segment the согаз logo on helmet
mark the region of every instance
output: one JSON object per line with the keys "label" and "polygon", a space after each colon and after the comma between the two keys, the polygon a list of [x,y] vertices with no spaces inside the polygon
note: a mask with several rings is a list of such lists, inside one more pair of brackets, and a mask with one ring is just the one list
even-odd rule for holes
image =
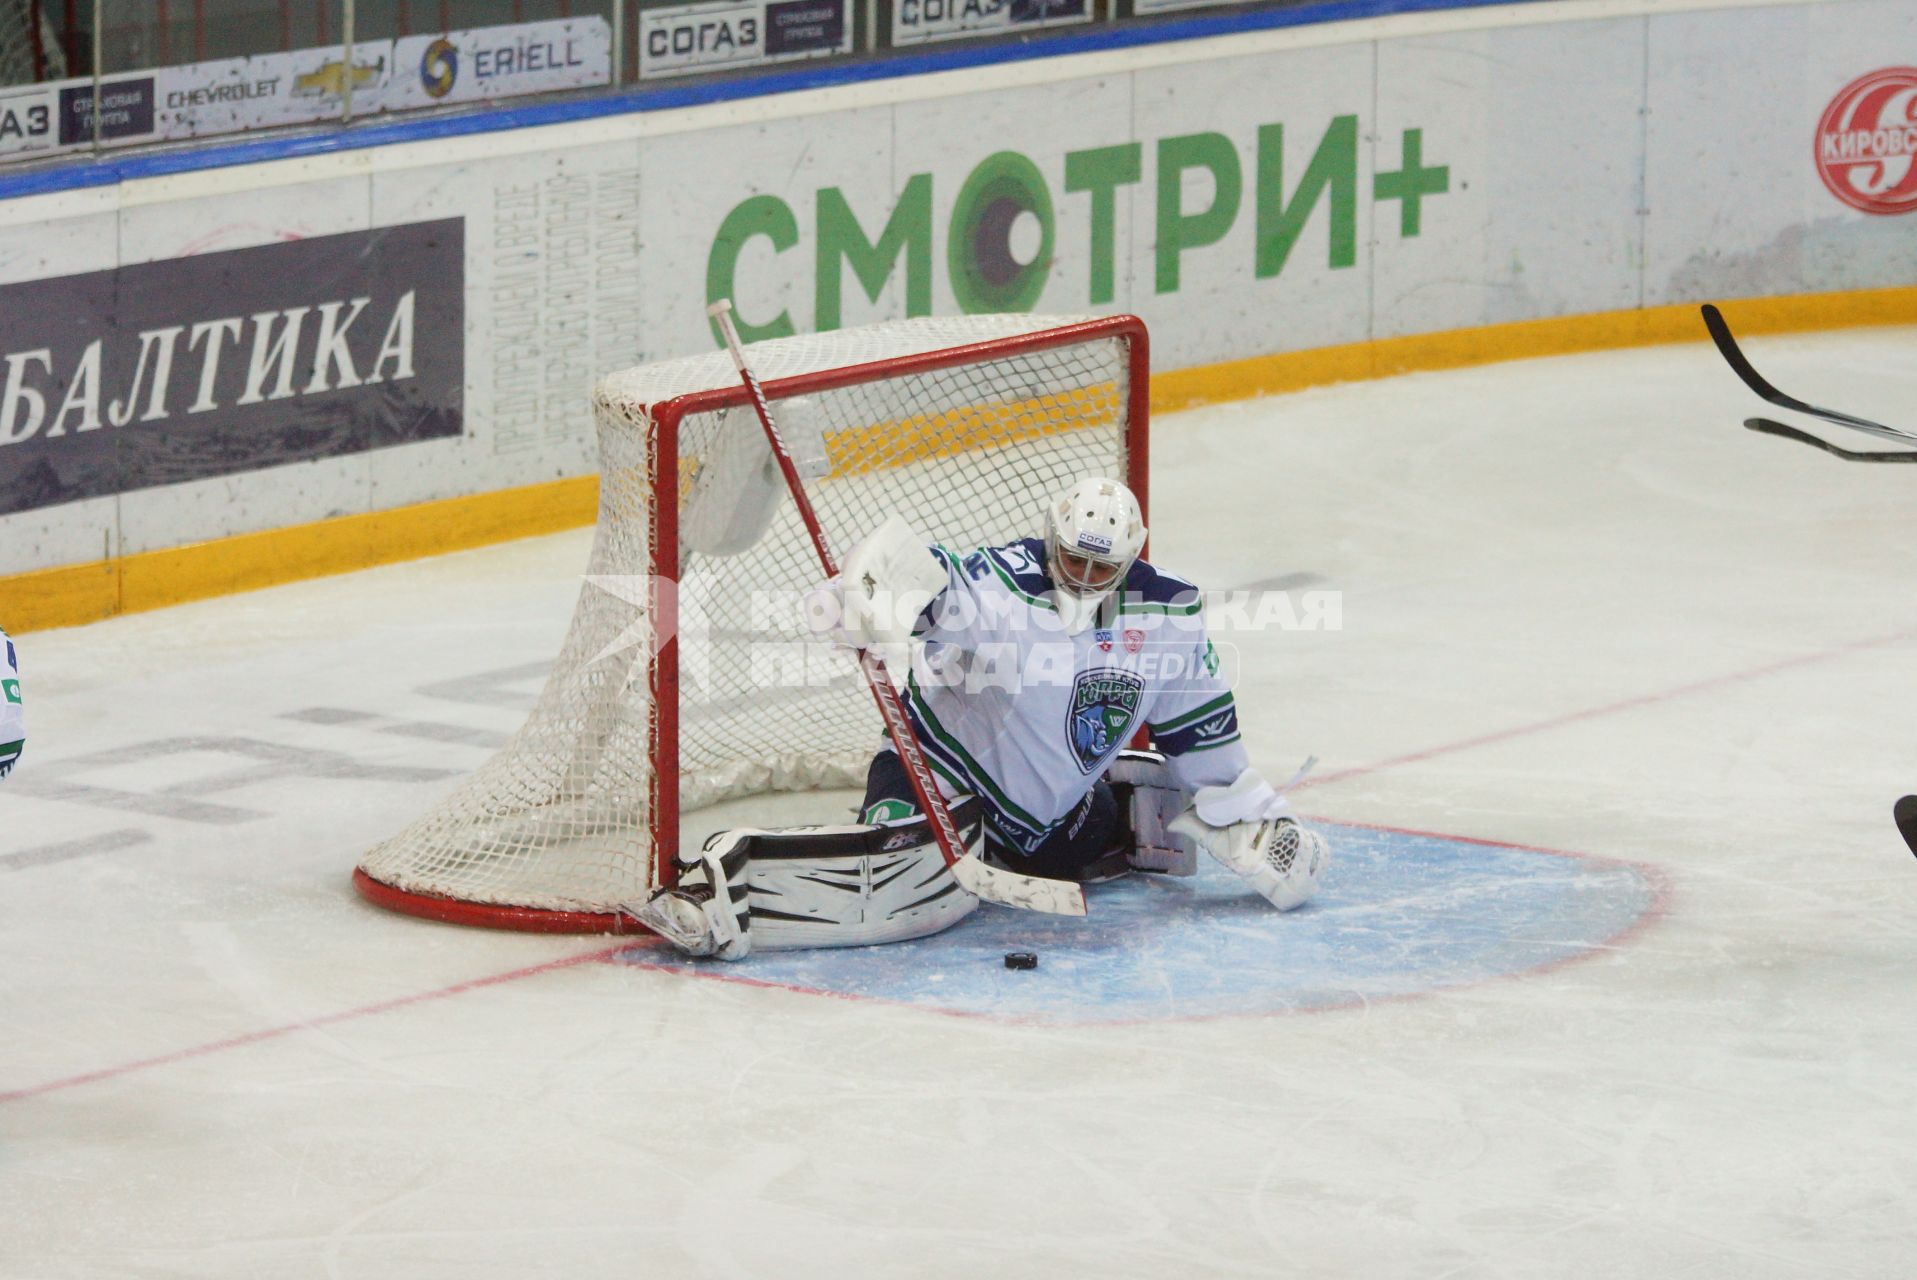
{"label": "\u0441\u043e\u0433\u0430\u0437 logo on helmet", "polygon": [[1852,82],[1837,95],[1819,121],[1815,141],[1815,157],[1820,176],[1830,191],[1846,204],[1870,214],[1893,215],[1917,210],[1917,68],[1899,67],[1875,71]]}

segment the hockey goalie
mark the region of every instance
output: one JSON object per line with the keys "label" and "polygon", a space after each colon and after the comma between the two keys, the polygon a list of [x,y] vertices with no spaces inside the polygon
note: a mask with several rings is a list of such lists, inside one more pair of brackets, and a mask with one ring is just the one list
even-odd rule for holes
{"label": "hockey goalie", "polygon": [[[960,552],[924,541],[897,512],[848,552],[841,573],[808,599],[808,622],[836,645],[878,649],[890,671],[910,673],[902,688],[908,718],[965,840],[990,864],[1025,875],[1093,884],[1135,871],[1192,875],[1199,847],[1237,874],[1280,911],[1295,908],[1313,896],[1328,863],[1327,841],[1297,819],[1283,796],[1251,765],[1240,739],[1235,703],[1205,630],[1198,588],[1140,558],[1147,533],[1135,494],[1114,479],[1082,478],[1046,505],[1037,537]],[[979,903],[954,879],[917,804],[905,766],[887,741],[871,760],[858,825],[720,832],[680,868],[678,882],[630,910],[685,954],[737,960],[757,947],[864,945],[926,936],[955,925]],[[1141,729],[1150,732],[1151,751],[1128,748]]]}

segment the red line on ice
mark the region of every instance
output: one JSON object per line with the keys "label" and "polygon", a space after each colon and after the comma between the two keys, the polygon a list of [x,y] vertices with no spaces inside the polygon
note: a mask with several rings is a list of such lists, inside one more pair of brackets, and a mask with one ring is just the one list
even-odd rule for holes
{"label": "red line on ice", "polygon": [[1666,689],[1401,755],[1368,764],[1308,777],[1294,789],[1298,790],[1376,773],[1387,769],[1500,742],[1675,699],[1696,693],[1755,680],[1787,670],[1890,645],[1917,637],[1917,627],[1829,649],[1783,659],[1757,667],[1685,683]]}
{"label": "red line on ice", "polygon": [[269,1028],[168,1053],[5,1092],[0,1092],[0,1103],[18,1101],[134,1072],[279,1038],[298,1031],[315,1029],[428,1001],[459,995],[475,990],[607,958],[646,943],[627,938],[616,945],[410,995]]}

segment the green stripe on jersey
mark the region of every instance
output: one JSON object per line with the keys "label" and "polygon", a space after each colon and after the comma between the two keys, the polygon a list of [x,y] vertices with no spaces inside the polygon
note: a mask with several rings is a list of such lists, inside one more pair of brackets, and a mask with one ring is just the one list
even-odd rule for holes
{"label": "green stripe on jersey", "polygon": [[1122,614],[1159,614],[1175,616],[1190,616],[1200,614],[1204,608],[1202,599],[1187,605],[1160,603],[1141,601],[1130,601],[1121,599],[1118,611]]}
{"label": "green stripe on jersey", "polygon": [[1235,733],[1227,738],[1190,747],[1184,750],[1180,755],[1188,755],[1218,748],[1240,742],[1242,737]]}
{"label": "green stripe on jersey", "polygon": [[[907,696],[936,742],[958,758],[976,784],[984,788],[998,807],[1008,816],[1031,829],[1034,834],[1041,834],[1048,830],[1047,824],[1040,822],[1013,802],[991,776],[939,722],[922,695],[914,678],[908,682]],[[955,785],[965,786],[962,782],[955,780]]]}
{"label": "green stripe on jersey", "polygon": [[1166,722],[1154,723],[1149,726],[1154,733],[1169,733],[1188,727],[1194,723],[1229,707],[1232,702],[1232,695],[1229,691],[1193,710],[1177,716]]}

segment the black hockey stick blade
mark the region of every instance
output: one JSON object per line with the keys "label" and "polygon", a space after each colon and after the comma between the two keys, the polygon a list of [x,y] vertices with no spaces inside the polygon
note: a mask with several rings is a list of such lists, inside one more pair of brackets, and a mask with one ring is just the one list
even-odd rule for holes
{"label": "black hockey stick blade", "polygon": [[1887,463],[1917,462],[1917,450],[1901,451],[1856,451],[1845,449],[1798,429],[1764,418],[1745,419],[1744,425],[1750,430],[1804,443],[1849,461]]}
{"label": "black hockey stick blade", "polygon": [[1913,854],[1917,856],[1917,795],[1906,795],[1895,803],[1893,813],[1898,830]]}
{"label": "black hockey stick blade", "polygon": [[1711,304],[1702,304],[1701,312],[1707,328],[1720,353],[1733,370],[1750,389],[1767,402],[1886,439],[1917,445],[1917,435],[1849,414],[1812,405],[1782,392],[1759,374],[1741,351],[1719,309]]}

